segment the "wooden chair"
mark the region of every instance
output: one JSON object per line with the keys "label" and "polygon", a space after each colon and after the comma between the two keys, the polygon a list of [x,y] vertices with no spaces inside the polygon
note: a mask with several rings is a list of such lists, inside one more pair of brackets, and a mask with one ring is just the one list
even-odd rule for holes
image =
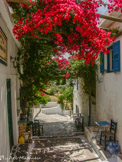
{"label": "wooden chair", "polygon": [[41,134],[40,130],[42,130],[42,135],[43,133],[43,126],[44,125],[40,124],[39,120],[34,120],[33,124],[32,125],[32,130],[33,136],[40,136]]}
{"label": "wooden chair", "polygon": [[100,138],[100,145],[102,142],[103,137],[104,139],[104,150],[106,150],[107,144],[106,143],[109,138],[110,143],[112,141],[116,142],[116,136],[117,126],[117,122],[115,122],[112,120],[111,119],[110,130],[108,131],[101,131]]}
{"label": "wooden chair", "polygon": [[75,126],[77,130],[78,131],[82,129],[83,132],[84,130],[84,117],[82,116],[80,116],[76,118],[75,121]]}

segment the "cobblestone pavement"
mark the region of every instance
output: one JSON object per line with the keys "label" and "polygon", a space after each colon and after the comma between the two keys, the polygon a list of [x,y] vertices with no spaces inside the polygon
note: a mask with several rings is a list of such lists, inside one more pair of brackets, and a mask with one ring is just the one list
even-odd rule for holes
{"label": "cobblestone pavement", "polygon": [[49,115],[48,115],[40,113],[36,119],[41,120],[39,121],[43,124],[44,128],[44,131],[43,136],[54,136],[52,137],[57,136],[65,136],[63,135],[67,136],[70,135],[70,136],[74,134],[75,131],[76,133],[76,129],[74,124],[73,119],[68,116],[65,116],[56,114],[52,115],[53,114]]}
{"label": "cobblestone pavement", "polygon": [[38,139],[34,139],[33,142],[34,147],[32,150],[31,154],[31,158],[30,162],[84,162],[89,161],[98,162],[99,160],[99,159],[91,147],[88,143],[81,140],[81,138],[77,137],[56,137],[51,138],[45,137],[47,138]]}
{"label": "cobblestone pavement", "polygon": [[42,136],[40,137],[33,137],[33,141],[32,146],[30,149],[30,154],[29,152],[30,157],[30,161],[28,162],[88,162],[99,162],[100,160],[99,158],[86,140],[84,135],[81,135],[83,133],[79,132],[80,135],[77,135],[73,120],[68,116],[64,116],[56,114],[52,115],[48,115],[40,113],[36,118],[37,119],[41,121],[42,124],[43,122],[44,128],[44,132]]}

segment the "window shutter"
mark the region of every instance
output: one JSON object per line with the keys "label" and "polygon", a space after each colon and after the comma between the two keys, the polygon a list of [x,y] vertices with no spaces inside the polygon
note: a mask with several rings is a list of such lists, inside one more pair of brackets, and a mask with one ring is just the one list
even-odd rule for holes
{"label": "window shutter", "polygon": [[100,73],[102,73],[103,75],[104,71],[104,53],[102,53],[104,52],[100,53]]}
{"label": "window shutter", "polygon": [[[109,56],[110,54],[108,52],[107,57],[107,72],[109,72],[109,61],[110,63]],[[109,49],[108,48],[108,50],[109,50]]]}
{"label": "window shutter", "polygon": [[113,71],[115,72],[119,72],[120,70],[120,40],[118,41],[113,44]]}

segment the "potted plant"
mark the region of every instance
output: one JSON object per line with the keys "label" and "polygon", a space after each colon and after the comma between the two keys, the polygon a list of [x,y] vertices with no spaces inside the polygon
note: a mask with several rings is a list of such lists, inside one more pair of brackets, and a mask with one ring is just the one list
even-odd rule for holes
{"label": "potted plant", "polygon": [[22,100],[22,108],[21,106],[22,113],[20,115],[20,120],[26,120],[27,116],[27,110],[26,112],[27,106],[27,102],[24,100]]}
{"label": "potted plant", "polygon": [[27,116],[25,112],[24,114],[23,110],[22,113],[20,115],[20,120],[26,120]]}

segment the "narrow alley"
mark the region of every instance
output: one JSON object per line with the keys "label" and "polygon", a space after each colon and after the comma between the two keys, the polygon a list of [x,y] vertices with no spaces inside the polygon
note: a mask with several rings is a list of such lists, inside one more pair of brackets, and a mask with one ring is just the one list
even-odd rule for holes
{"label": "narrow alley", "polygon": [[[101,161],[91,146],[87,141],[84,135],[84,132],[79,131],[77,132],[72,116],[55,113],[52,112],[49,114],[44,113],[47,108],[42,109],[37,114],[37,110],[35,116],[35,120],[39,120],[40,122],[43,126],[43,132],[41,132],[41,136],[33,136],[32,139],[32,143],[30,144],[20,144],[16,146],[13,154],[14,158],[14,162],[25,162],[23,161],[30,162],[86,162],[88,161],[93,162],[97,162]],[[58,111],[58,106],[57,108],[55,107]],[[48,112],[50,112],[49,109]]]}
{"label": "narrow alley", "polygon": [[102,162],[122,162],[122,71],[122,0],[30,0],[0,0],[0,162]]}
{"label": "narrow alley", "polygon": [[[99,161],[98,158],[90,146],[85,140],[84,136],[75,136],[75,132],[74,132],[75,128],[73,126],[73,122],[71,122],[71,120],[66,117],[63,117],[59,115],[51,115],[51,118],[50,119],[49,115],[46,116],[46,115],[41,114],[44,118],[44,115],[46,117],[45,120],[44,129],[45,127],[44,133],[46,137],[40,138],[33,138],[34,147],[32,150],[31,158],[33,159],[34,157],[41,158],[38,160],[30,160],[31,162],[36,161],[42,161],[46,162],[50,161],[55,162],[66,161],[85,161]],[[49,134],[49,136],[51,135],[53,137],[48,137]],[[53,121],[53,123],[51,119],[52,117]],[[51,122],[48,121],[51,120]]]}
{"label": "narrow alley", "polygon": [[75,126],[73,119],[73,118],[67,115],[66,116],[58,114],[45,114],[43,113],[41,111],[35,119],[41,121],[39,122],[43,124],[44,130],[44,131],[41,137],[34,136],[32,142],[32,146],[30,150],[30,154],[27,155],[31,157],[28,158],[29,159],[30,158],[30,162],[79,162],[83,162],[90,161],[97,162],[101,160],[99,158],[96,154],[93,149],[90,145],[86,140],[84,135],[83,132],[77,132]]}

